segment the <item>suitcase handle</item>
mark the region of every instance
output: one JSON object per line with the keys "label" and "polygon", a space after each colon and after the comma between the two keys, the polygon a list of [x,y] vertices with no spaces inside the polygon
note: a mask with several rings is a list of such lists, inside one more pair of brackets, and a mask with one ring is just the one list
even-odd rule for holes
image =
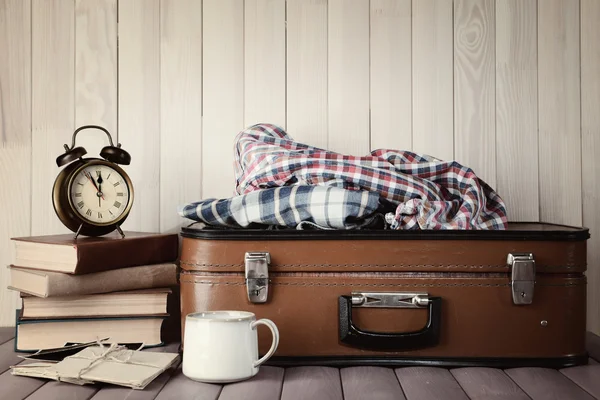
{"label": "suitcase handle", "polygon": [[428,321],[423,329],[416,331],[400,333],[391,333],[364,331],[355,326],[352,320],[352,296],[339,296],[339,335],[341,342],[359,348],[384,351],[400,351],[411,350],[434,346],[438,344],[439,340],[441,324],[441,297],[432,297],[428,299]]}

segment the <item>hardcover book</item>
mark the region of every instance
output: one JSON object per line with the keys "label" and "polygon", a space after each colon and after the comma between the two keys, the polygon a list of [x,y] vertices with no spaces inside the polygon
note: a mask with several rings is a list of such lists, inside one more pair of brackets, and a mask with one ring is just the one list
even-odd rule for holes
{"label": "hardcover book", "polygon": [[144,265],[117,269],[81,275],[77,275],[19,267],[13,265],[9,266],[10,274],[10,284],[7,288],[39,297],[55,297],[85,295],[163,287],[177,286],[177,265],[173,263],[162,263],[164,264]]}
{"label": "hardcover book", "polygon": [[105,318],[26,320],[18,318],[21,312],[17,309],[17,316],[15,342],[15,351],[29,352],[60,347],[68,343],[85,343],[108,337],[114,342],[121,344],[136,343],[144,343],[144,347],[160,346],[164,344],[161,338],[161,326],[167,317],[163,315],[155,316],[140,316]]}
{"label": "hardcover book", "polygon": [[135,266],[173,262],[177,259],[179,246],[177,234],[168,234],[137,232],[125,232],[125,237],[121,237],[117,232],[108,235],[99,237],[81,237],[74,239],[74,234],[64,234],[11,238],[15,248],[15,260],[14,265],[19,267],[59,272],[80,275]]}
{"label": "hardcover book", "polygon": [[91,318],[128,316],[161,315],[168,316],[167,300],[172,291],[168,288],[151,289],[115,292],[111,293],[43,298],[22,294],[21,320],[68,318]]}

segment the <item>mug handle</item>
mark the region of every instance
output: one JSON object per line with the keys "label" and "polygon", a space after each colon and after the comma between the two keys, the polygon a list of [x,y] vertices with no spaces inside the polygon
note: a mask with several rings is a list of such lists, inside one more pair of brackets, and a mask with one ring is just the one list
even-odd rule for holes
{"label": "mug handle", "polygon": [[260,319],[251,323],[251,328],[254,329],[259,325],[265,325],[270,329],[272,333],[273,339],[271,347],[267,353],[261,358],[258,361],[254,362],[253,367],[258,367],[266,361],[273,355],[276,350],[278,346],[279,340],[279,332],[276,326],[271,320],[267,319]]}

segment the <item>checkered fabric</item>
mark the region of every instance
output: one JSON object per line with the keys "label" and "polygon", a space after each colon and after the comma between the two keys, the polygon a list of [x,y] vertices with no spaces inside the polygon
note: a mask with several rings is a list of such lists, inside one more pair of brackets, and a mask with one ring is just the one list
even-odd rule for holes
{"label": "checkered fabric", "polygon": [[[390,229],[506,229],[507,221],[505,205],[500,196],[470,169],[454,161],[442,161],[429,156],[406,151],[379,149],[366,156],[345,155],[296,142],[280,127],[270,124],[257,124],[242,131],[235,137],[234,166],[236,178],[236,195],[230,199],[209,199],[184,206],[180,211],[181,216],[215,225],[238,226],[244,227],[251,223],[281,226],[296,226],[303,221],[309,221],[326,228],[351,229],[361,226],[361,221],[383,213]],[[322,190],[335,187],[340,190]]]}
{"label": "checkered fabric", "polygon": [[337,229],[353,229],[363,226],[371,221],[373,215],[380,207],[380,198],[377,193],[365,191],[353,191],[332,187],[302,186],[286,186],[255,191],[227,199],[211,199],[189,204],[183,207],[180,214],[190,219],[204,222],[208,224],[235,228],[242,227],[250,227],[254,225],[281,226],[291,228],[299,228],[308,224],[308,228]]}

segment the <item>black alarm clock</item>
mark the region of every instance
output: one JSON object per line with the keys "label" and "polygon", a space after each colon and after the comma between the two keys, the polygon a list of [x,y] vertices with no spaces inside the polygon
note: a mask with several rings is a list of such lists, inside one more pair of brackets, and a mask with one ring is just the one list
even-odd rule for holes
{"label": "black alarm clock", "polygon": [[[52,196],[54,209],[61,222],[69,229],[75,233],[75,239],[78,235],[91,236],[101,236],[117,230],[124,238],[124,234],[120,226],[129,214],[133,203],[134,191],[132,183],[128,175],[119,165],[129,165],[131,161],[130,155],[122,149],[120,143],[114,147],[111,134],[104,128],[93,124],[79,127],[73,134],[71,147],[64,143],[65,153],[57,157],[56,162],[59,167],[66,166],[58,175],[54,183]],[[76,136],[80,131],[93,128],[101,130],[108,136],[109,146],[104,147],[100,153],[100,158],[82,158],[88,152],[82,147],[75,147]]]}

